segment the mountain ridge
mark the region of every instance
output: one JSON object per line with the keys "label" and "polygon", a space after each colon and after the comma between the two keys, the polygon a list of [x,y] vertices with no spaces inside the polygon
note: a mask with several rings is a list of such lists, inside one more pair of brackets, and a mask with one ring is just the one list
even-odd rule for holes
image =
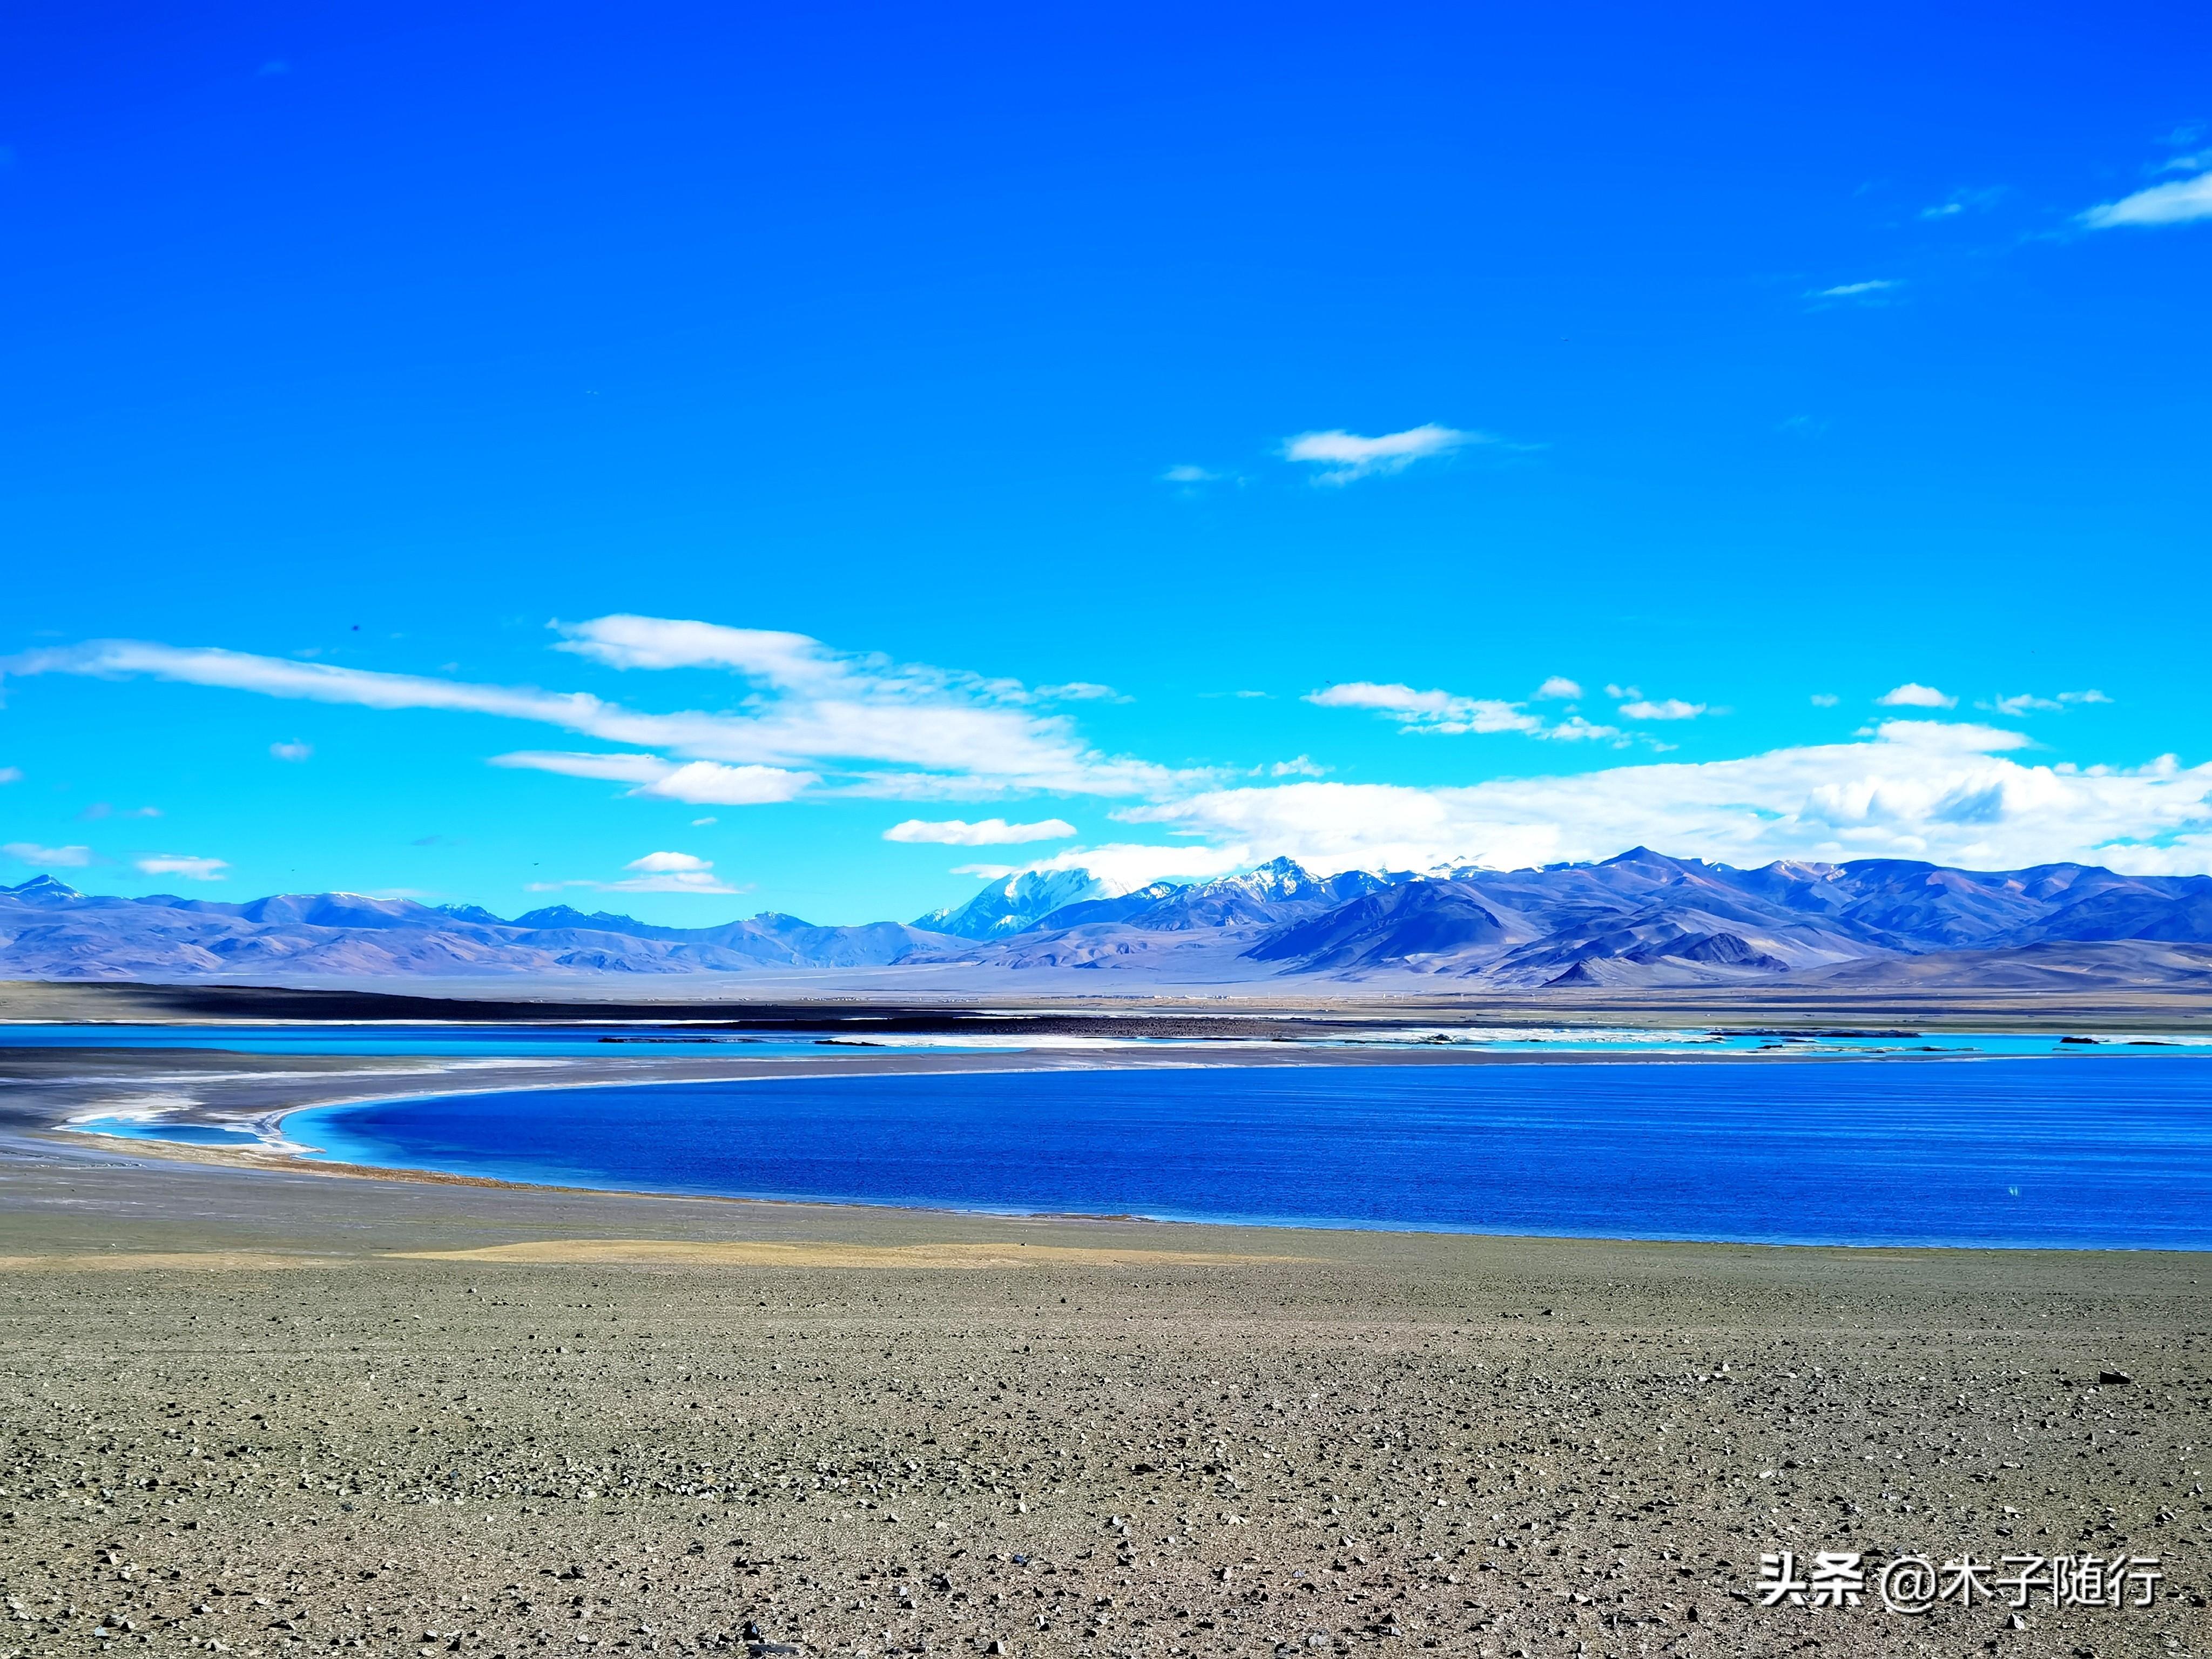
{"label": "mountain ridge", "polygon": [[2212,876],[2136,877],[2069,862],[1988,872],[1892,859],[1820,864],[1784,860],[1746,871],[1634,848],[1605,860],[1501,872],[1464,864],[1419,872],[1350,871],[1320,877],[1285,857],[1211,880],[1126,886],[1079,867],[996,878],[965,903],[902,922],[823,927],[774,911],[693,929],[555,904],[505,920],[478,905],[438,905],[346,892],[270,895],[245,902],[82,894],[46,874],[0,890],[0,974],[46,979],[348,978],[918,970],[984,978],[1108,973],[1177,982],[1251,983],[1280,979],[1522,988],[1723,984],[1784,977],[1905,973],[1900,964],[1942,957],[1949,977],[1990,970],[2022,952],[2072,954],[2114,972],[2128,956],[2196,982],[2189,946],[2212,946]]}

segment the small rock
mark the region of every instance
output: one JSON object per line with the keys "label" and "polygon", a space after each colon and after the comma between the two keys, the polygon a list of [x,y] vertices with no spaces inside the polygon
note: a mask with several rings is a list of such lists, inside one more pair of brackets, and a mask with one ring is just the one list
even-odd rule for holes
{"label": "small rock", "polygon": [[2112,1369],[2106,1369],[2100,1372],[2100,1386],[2116,1386],[2130,1384],[2133,1380],[2131,1375],[2124,1371]]}

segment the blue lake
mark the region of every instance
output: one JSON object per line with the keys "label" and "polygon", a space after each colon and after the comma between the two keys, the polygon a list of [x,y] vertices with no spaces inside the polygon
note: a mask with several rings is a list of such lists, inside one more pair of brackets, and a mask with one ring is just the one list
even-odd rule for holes
{"label": "blue lake", "polygon": [[286,1134],[336,1160],[586,1187],[1018,1212],[1132,1213],[1167,1219],[1787,1243],[2212,1249],[2212,1059],[2109,1052],[2046,1058],[1099,1069],[946,1075],[857,1076],[484,1093],[303,1110],[285,1120]]}

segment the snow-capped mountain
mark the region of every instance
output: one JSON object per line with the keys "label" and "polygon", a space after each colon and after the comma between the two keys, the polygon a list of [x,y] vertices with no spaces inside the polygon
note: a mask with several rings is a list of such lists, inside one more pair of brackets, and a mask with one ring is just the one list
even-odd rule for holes
{"label": "snow-capped mountain", "polygon": [[1032,927],[1049,915],[1075,903],[1121,896],[1128,889],[1081,868],[1064,871],[1021,872],[990,884],[964,904],[928,913],[911,924],[917,929],[977,940],[1005,937]]}

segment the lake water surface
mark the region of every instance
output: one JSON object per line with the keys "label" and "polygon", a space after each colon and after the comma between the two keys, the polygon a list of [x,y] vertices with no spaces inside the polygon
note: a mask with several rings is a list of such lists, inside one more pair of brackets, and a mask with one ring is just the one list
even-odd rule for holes
{"label": "lake water surface", "polygon": [[1129,1213],[1168,1219],[1791,1243],[2212,1249],[2212,1058],[2108,1051],[2040,1058],[1154,1068],[798,1079],[481,1093],[304,1110],[285,1119],[286,1136],[340,1161],[596,1188],[1021,1212]]}

